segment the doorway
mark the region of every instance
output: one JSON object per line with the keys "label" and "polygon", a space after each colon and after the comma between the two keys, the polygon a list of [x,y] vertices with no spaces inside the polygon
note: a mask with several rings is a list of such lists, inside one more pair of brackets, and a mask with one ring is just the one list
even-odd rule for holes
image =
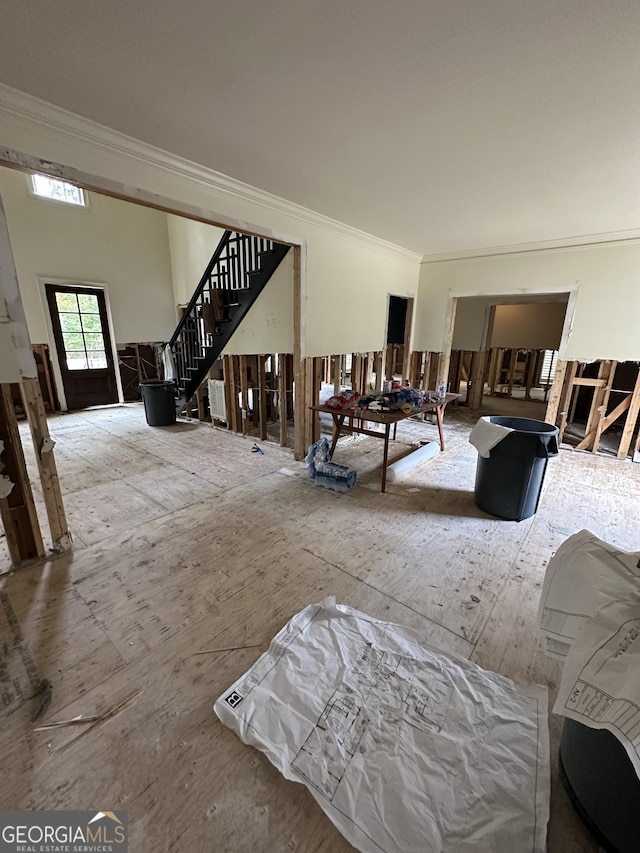
{"label": "doorway", "polygon": [[118,394],[112,344],[110,337],[105,296],[102,289],[61,285],[47,283],[45,287],[62,380],[68,409],[78,409],[118,402]]}
{"label": "doorway", "polygon": [[410,341],[414,301],[412,297],[401,297],[389,294],[385,362],[385,378],[389,380],[398,377],[404,381],[408,377]]}

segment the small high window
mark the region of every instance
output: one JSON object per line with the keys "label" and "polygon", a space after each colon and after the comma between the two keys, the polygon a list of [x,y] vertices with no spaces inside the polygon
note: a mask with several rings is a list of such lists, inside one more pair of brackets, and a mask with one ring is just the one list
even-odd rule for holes
{"label": "small high window", "polygon": [[34,174],[30,176],[33,193],[39,197],[78,206],[84,207],[87,203],[84,191],[79,187],[56,178],[40,174]]}

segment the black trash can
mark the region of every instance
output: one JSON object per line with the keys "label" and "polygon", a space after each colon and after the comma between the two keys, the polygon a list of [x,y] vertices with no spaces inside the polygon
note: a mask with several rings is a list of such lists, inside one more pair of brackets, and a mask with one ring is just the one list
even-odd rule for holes
{"label": "black trash can", "polygon": [[149,380],[140,383],[140,389],[145,410],[145,414],[148,425],[153,426],[162,426],[174,424],[176,419],[175,385],[172,381],[158,380]]}
{"label": "black trash can", "polygon": [[606,730],[597,730],[568,718],[564,722],[559,753],[559,770],[562,781],[576,810],[606,853],[636,853],[640,848],[640,781],[623,745],[613,734]]}
{"label": "black trash can", "polygon": [[546,470],[548,458],[558,455],[558,428],[554,425],[532,419],[491,416],[488,421],[514,430],[490,450],[488,458],[478,457],[475,487],[475,503],[479,508],[492,515],[509,520],[522,520],[534,515],[537,509]]}

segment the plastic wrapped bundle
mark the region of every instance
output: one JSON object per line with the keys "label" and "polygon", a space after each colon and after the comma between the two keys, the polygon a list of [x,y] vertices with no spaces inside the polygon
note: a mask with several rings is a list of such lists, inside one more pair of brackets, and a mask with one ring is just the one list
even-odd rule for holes
{"label": "plastic wrapped bundle", "polygon": [[331,462],[320,462],[317,468],[314,479],[315,485],[344,492],[351,488],[356,483],[357,472],[347,466],[341,465]]}
{"label": "plastic wrapped bundle", "polygon": [[345,466],[329,461],[329,442],[325,436],[311,445],[305,458],[307,469],[313,478],[316,485],[343,492],[351,488],[356,483],[357,472]]}

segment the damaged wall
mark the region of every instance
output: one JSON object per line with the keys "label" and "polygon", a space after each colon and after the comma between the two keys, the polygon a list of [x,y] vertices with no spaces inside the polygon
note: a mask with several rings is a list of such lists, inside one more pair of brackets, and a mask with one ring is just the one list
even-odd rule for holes
{"label": "damaged wall", "polygon": [[26,378],[35,378],[38,374],[32,351],[21,297],[2,197],[0,193],[0,383],[17,383]]}
{"label": "damaged wall", "polygon": [[31,339],[35,343],[47,343],[52,347],[46,320],[43,281],[48,277],[62,282],[104,284],[108,292],[117,342],[160,340],[166,338],[173,330],[175,321],[166,216],[161,212],[90,192],[88,209],[35,198],[29,192],[26,174],[9,169],[0,168],[0,191],[4,200],[17,272]]}
{"label": "damaged wall", "polygon": [[572,330],[567,343],[560,350],[560,357],[568,360],[591,361],[601,359],[615,359],[619,361],[634,361],[640,359],[640,337],[637,333],[637,324],[630,319],[640,316],[640,241],[623,242],[456,260],[422,263],[415,340],[416,349],[442,350],[446,336],[446,317],[449,296],[551,293],[575,291],[576,298]]}

